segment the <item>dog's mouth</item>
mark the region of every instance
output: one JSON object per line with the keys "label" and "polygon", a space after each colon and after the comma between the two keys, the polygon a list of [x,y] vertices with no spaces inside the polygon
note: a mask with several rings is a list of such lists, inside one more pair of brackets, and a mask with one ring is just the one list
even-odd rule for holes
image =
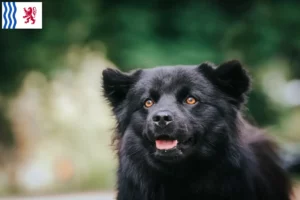
{"label": "dog's mouth", "polygon": [[167,135],[163,135],[156,137],[155,142],[156,148],[159,150],[169,150],[177,148],[177,146],[184,145],[190,145],[194,143],[193,138],[188,138],[187,140],[181,141],[180,141],[177,139]]}
{"label": "dog's mouth", "polygon": [[172,149],[176,147],[178,143],[178,140],[175,139],[165,135],[166,136],[161,136],[157,137],[155,141],[156,147],[157,149],[162,150],[168,150]]}

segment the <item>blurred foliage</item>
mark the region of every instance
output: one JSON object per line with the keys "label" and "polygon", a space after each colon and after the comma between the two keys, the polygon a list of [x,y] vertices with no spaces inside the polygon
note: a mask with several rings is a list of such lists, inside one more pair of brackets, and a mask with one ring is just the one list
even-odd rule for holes
{"label": "blurred foliage", "polygon": [[[0,56],[0,95],[14,94],[20,86],[24,76],[30,70],[37,70],[45,74],[50,78],[53,71],[58,67],[62,66],[61,59],[71,45],[87,45],[107,53],[108,58],[123,70],[128,70],[138,67],[150,67],[158,65],[187,64],[194,64],[209,60],[213,62],[219,63],[227,59],[237,58],[243,61],[254,75],[263,62],[280,56],[288,61],[288,67],[291,72],[289,78],[300,78],[300,2],[289,0],[263,1],[253,0],[225,2],[221,0],[209,0],[203,1],[191,0],[163,1],[155,0],[142,2],[137,0],[124,1],[116,0],[104,1],[92,0],[86,1],[76,0],[43,1],[43,30],[1,30],[0,45],[2,52]],[[258,85],[251,94],[249,103],[250,115],[261,125],[275,123],[279,112],[274,109],[260,87]],[[265,112],[260,112],[263,107]]]}
{"label": "blurred foliage", "polygon": [[[5,112],[4,108],[1,108],[1,105],[0,108],[0,113],[4,113],[2,115],[0,114],[0,147],[2,146],[9,147],[14,143],[14,135],[11,131],[10,127],[10,123],[9,121],[4,114]],[[0,161],[1,163],[1,158]]]}

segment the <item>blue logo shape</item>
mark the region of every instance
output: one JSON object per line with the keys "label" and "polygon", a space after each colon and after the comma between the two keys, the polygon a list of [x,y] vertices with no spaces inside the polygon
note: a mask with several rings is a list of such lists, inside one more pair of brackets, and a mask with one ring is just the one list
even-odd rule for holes
{"label": "blue logo shape", "polygon": [[16,16],[17,9],[16,4],[14,1],[13,3],[12,3],[14,8],[13,17],[13,29],[15,29],[17,23]]}
{"label": "blue logo shape", "polygon": [[15,29],[17,23],[16,16],[17,9],[16,4],[15,2],[2,2],[2,7],[4,10],[3,16],[2,17],[4,22],[2,26],[2,29]]}

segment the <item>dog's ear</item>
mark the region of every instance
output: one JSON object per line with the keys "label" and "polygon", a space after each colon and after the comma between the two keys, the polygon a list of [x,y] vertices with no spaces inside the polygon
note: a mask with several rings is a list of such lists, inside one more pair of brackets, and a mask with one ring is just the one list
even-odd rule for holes
{"label": "dog's ear", "polygon": [[108,100],[112,106],[113,107],[115,107],[119,105],[125,99],[128,92],[134,82],[135,82],[137,73],[138,71],[132,74],[127,74],[115,69],[108,68],[104,70],[103,70],[102,74],[103,78],[103,82],[102,86],[104,91],[104,95]]}
{"label": "dog's ear", "polygon": [[244,94],[245,94],[249,91],[251,83],[250,77],[247,72],[242,66],[242,65],[239,61],[235,60],[232,60],[227,62],[223,63],[217,67],[212,64],[208,63],[204,63],[199,66],[199,68],[203,71],[205,76],[209,78],[215,85],[230,96],[242,101],[244,100]]}
{"label": "dog's ear", "polygon": [[236,97],[239,97],[245,93],[250,89],[250,78],[248,74],[240,62],[236,60],[231,60],[233,61],[229,61],[222,64],[215,70],[215,74],[218,79],[219,84],[220,84],[227,93]]}

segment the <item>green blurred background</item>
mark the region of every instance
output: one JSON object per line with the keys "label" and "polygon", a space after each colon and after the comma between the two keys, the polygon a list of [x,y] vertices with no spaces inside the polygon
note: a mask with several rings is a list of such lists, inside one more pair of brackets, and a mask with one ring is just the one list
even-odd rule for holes
{"label": "green blurred background", "polygon": [[1,30],[0,45],[1,50],[0,59],[0,195],[25,194],[39,194],[97,190],[113,190],[114,185],[116,160],[110,142],[114,120],[110,111],[101,94],[100,86],[102,70],[107,67],[116,67],[124,71],[139,68],[161,65],[196,64],[209,60],[217,64],[230,59],[240,59],[251,73],[253,80],[253,89],[250,96],[246,114],[251,122],[267,129],[280,143],[285,150],[296,152],[300,150],[300,2],[289,0],[260,1],[256,0],[235,1],[209,0],[204,1],[192,0],[156,0],[148,1],[130,0],[126,1],[116,0],[48,0],[43,2],[43,30]]}

